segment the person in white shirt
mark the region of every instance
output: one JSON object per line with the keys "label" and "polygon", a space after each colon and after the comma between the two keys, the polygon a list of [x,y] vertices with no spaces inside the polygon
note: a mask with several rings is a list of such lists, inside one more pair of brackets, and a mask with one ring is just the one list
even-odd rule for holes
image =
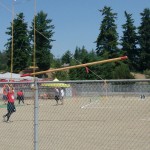
{"label": "person in white shirt", "polygon": [[63,106],[64,100],[64,89],[62,87],[60,90],[60,97],[61,103]]}
{"label": "person in white shirt", "polygon": [[60,100],[61,101],[61,105],[63,105],[64,101],[64,93],[65,95],[64,90],[63,88],[55,88],[55,95],[56,105],[58,105],[58,101]]}

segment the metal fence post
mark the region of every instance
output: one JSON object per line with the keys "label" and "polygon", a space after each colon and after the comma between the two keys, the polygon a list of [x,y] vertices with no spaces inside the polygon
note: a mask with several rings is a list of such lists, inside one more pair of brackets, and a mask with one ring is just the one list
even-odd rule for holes
{"label": "metal fence post", "polygon": [[38,150],[38,118],[39,106],[38,101],[39,103],[38,94],[38,87],[37,83],[38,83],[37,79],[35,79],[34,84],[34,91],[35,95],[34,106],[34,150]]}

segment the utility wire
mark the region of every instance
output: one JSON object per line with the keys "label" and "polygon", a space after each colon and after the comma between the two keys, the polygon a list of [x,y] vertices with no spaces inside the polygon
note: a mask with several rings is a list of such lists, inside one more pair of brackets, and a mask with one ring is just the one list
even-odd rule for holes
{"label": "utility wire", "polygon": [[[12,13],[11,8],[10,10],[7,6],[0,2],[0,5],[11,13]],[[88,68],[88,70],[100,79],[106,81],[104,79],[95,73],[95,72]],[[46,39],[49,41],[50,41],[47,37],[40,32],[35,28],[35,31],[41,35]],[[27,1],[31,1],[29,0],[24,0],[24,1],[19,3],[19,2],[16,4],[25,3]],[[19,19],[23,21],[22,18],[20,18],[16,13],[16,17],[17,15]],[[69,54],[67,55],[71,58],[73,58],[73,54],[71,57]],[[74,58],[76,61],[76,62],[80,63],[82,63],[78,61],[78,60]],[[15,3],[16,3],[16,2],[15,1]]]}

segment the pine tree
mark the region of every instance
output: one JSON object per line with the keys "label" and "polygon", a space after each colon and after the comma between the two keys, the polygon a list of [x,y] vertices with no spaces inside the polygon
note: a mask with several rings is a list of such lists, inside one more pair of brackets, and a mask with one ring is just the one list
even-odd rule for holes
{"label": "pine tree", "polygon": [[117,14],[112,12],[112,9],[110,7],[106,7],[106,5],[102,10],[98,10],[102,13],[102,16],[104,16],[99,30],[100,30],[100,35],[99,33],[98,37],[96,41],[96,51],[98,55],[102,55],[106,52],[108,52],[109,55],[107,56],[111,58],[116,56],[117,52],[117,47],[118,41],[117,43],[118,38],[118,34],[116,30],[117,26],[115,23],[116,18]]}
{"label": "pine tree", "polygon": [[[36,64],[39,68],[40,71],[49,69],[50,67],[50,63],[51,53],[50,51],[52,47],[52,43],[54,40],[52,39],[54,32],[53,33],[54,25],[52,25],[52,21],[51,19],[47,19],[47,14],[42,11],[40,11],[35,17],[35,35],[36,39],[35,44],[36,45],[35,52]],[[33,20],[30,33],[30,37],[32,42],[34,42],[34,20]]]}
{"label": "pine tree", "polygon": [[128,56],[128,62],[129,66],[132,71],[134,70],[134,71],[138,69],[139,59],[139,55],[137,47],[137,40],[136,27],[134,25],[134,20],[132,18],[132,14],[128,14],[125,10],[126,23],[122,25],[123,30],[124,29],[123,33],[123,37],[121,39],[122,50],[124,54]]}
{"label": "pine tree", "polygon": [[[88,57],[88,52],[83,45],[82,48],[76,47],[74,55],[74,59],[71,60],[71,65],[75,65],[87,63],[89,62]],[[69,76],[71,80],[83,80],[87,79],[85,68],[86,67],[80,67],[82,68],[74,69],[69,70]]]}
{"label": "pine tree", "polygon": [[62,63],[65,64],[70,64],[72,57],[72,55],[70,51],[68,51],[70,50],[66,51],[65,55],[64,53],[63,55],[61,59],[62,59]]}
{"label": "pine tree", "polygon": [[[121,53],[118,48],[118,39],[117,26],[115,22],[117,18],[117,13],[113,13],[112,11],[113,11],[110,7],[106,7],[106,6],[100,11],[102,14],[103,18],[102,22],[100,26],[100,33],[96,41],[96,52],[99,57],[99,60],[103,60],[111,58],[118,57]],[[115,63],[106,63],[108,64],[104,64],[95,66],[92,67],[93,73],[94,71],[97,76],[96,78],[107,79],[112,79],[113,77],[113,70],[115,69],[116,65]]]}
{"label": "pine tree", "polygon": [[[29,40],[28,31],[28,27],[27,23],[24,22],[24,17],[23,13],[19,13],[21,14],[18,14],[16,19],[14,19],[13,24],[13,52],[12,51],[12,24],[11,22],[11,27],[8,27],[7,30],[9,30],[5,33],[8,34],[10,36],[11,36],[8,40],[9,41],[5,44],[6,48],[6,52],[8,60],[8,63],[7,63],[9,70],[11,65],[12,60],[10,59],[13,59],[13,72],[15,72],[17,73],[26,68],[29,64],[31,52],[30,44]],[[13,53],[13,58],[11,54]]]}
{"label": "pine tree", "polygon": [[143,71],[147,69],[150,69],[150,10],[149,8],[145,8],[143,12],[139,14],[141,14],[141,23],[139,27],[139,37],[140,53],[140,69]]}
{"label": "pine tree", "polygon": [[[53,72],[53,78],[58,78],[60,80],[69,80],[68,70],[64,70],[64,71]],[[55,68],[62,68],[63,67],[62,64],[62,59],[55,59]]]}
{"label": "pine tree", "polygon": [[133,79],[134,78],[130,73],[130,71],[128,65],[123,63],[124,62],[120,62],[120,63],[121,64],[116,67],[115,68],[113,71],[113,78],[116,79]]}
{"label": "pine tree", "polygon": [[1,52],[0,50],[0,71],[6,71],[7,69],[7,60],[6,53],[5,52]]}

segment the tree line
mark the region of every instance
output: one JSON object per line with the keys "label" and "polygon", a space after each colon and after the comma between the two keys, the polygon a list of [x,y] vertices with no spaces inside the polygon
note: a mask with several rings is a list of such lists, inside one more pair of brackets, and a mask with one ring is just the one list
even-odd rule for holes
{"label": "tree line", "polygon": [[[12,50],[12,45],[13,47],[13,72],[17,73],[26,68],[33,65],[34,57],[36,58],[36,64],[40,71],[47,70],[50,68],[59,68],[64,66],[62,65],[74,65],[107,59],[118,57],[125,55],[128,55],[128,60],[124,61],[114,62],[101,65],[96,65],[86,68],[70,69],[72,70],[57,72],[53,73],[53,76],[58,78],[62,80],[88,80],[111,79],[130,79],[134,78],[130,72],[138,72],[145,73],[149,74],[150,66],[150,9],[146,8],[140,13],[141,21],[139,26],[137,28],[134,24],[134,20],[131,14],[126,11],[124,13],[125,18],[125,22],[122,26],[123,33],[121,38],[117,32],[117,26],[116,22],[117,18],[117,13],[115,13],[111,7],[105,6],[103,9],[99,10],[102,20],[99,28],[99,32],[98,36],[94,42],[96,46],[95,50],[87,50],[84,45],[81,47],[76,47],[73,54],[70,52],[74,50],[68,50],[63,54],[61,58],[57,58],[51,53],[53,39],[54,31],[55,27],[52,23],[52,19],[47,19],[47,14],[41,11],[33,18],[30,28],[25,21],[25,17],[23,13],[19,13],[14,20],[7,29],[6,34],[10,36],[10,37],[5,45],[5,49],[0,52],[0,70],[6,71],[10,71]],[[36,47],[35,56],[33,55],[34,47]],[[12,24],[13,26],[13,37],[12,34]],[[13,39],[13,46],[12,44]]]}

